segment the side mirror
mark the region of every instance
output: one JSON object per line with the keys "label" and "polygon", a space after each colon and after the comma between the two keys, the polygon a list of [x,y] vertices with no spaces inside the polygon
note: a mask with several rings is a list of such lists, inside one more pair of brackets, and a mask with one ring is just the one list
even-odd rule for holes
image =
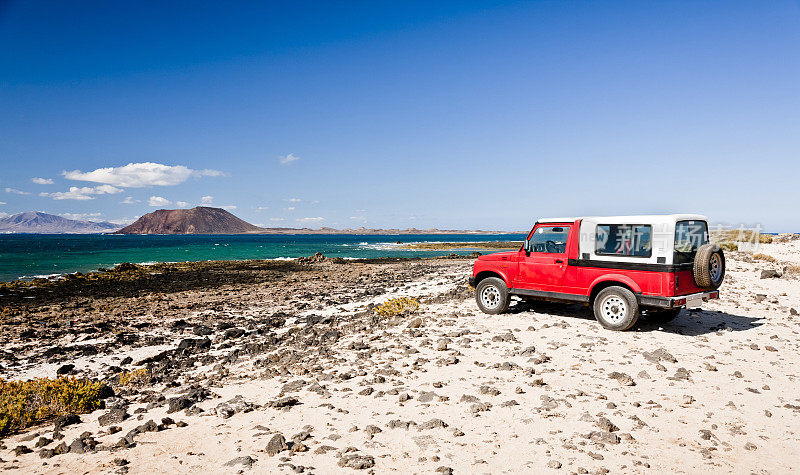
{"label": "side mirror", "polygon": [[525,239],[523,243],[523,249],[525,252],[527,257],[528,256],[530,255],[529,245],[530,243],[528,239]]}

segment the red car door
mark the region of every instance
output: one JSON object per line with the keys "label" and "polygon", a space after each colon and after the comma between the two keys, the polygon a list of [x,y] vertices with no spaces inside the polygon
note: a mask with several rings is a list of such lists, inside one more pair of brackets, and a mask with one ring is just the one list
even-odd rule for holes
{"label": "red car door", "polygon": [[569,293],[572,289],[566,285],[565,278],[567,267],[567,244],[573,224],[538,224],[533,230],[527,241],[528,249],[521,251],[517,279],[514,283],[515,288],[555,292]]}

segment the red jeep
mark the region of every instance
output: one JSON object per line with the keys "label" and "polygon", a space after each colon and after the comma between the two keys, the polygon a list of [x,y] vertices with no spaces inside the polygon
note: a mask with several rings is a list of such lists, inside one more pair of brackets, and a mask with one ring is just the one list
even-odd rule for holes
{"label": "red jeep", "polygon": [[711,299],[719,298],[718,289],[725,275],[725,257],[719,246],[709,243],[707,219],[699,215],[664,215],[660,216],[626,216],[542,219],[536,222],[519,251],[494,253],[482,256],[475,261],[469,282],[475,289],[476,300],[480,309],[487,314],[499,314],[507,311],[511,296],[584,303],[592,306],[596,320],[604,327],[613,330],[627,330],[637,322],[642,309],[648,318],[666,321],[674,319],[684,307],[694,308]]}

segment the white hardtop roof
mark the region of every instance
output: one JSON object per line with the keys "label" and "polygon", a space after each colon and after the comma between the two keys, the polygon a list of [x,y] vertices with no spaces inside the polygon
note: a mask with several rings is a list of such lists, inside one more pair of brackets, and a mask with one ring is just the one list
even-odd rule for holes
{"label": "white hardtop roof", "polygon": [[597,216],[575,217],[545,218],[538,219],[536,223],[560,223],[573,222],[579,219],[596,222],[606,222],[610,224],[619,223],[644,224],[652,222],[666,222],[664,221],[674,222],[686,220],[698,220],[707,221],[707,217],[699,214],[669,214],[667,215],[640,215],[618,216]]}

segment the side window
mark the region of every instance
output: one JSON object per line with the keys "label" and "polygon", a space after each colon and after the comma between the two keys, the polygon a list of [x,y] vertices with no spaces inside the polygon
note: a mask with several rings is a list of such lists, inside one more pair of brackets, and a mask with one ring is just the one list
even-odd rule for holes
{"label": "side window", "polygon": [[652,230],[650,225],[620,224],[608,224],[606,225],[598,225],[596,229],[596,248],[595,253],[599,255],[629,256],[636,257],[650,257],[652,254]]}
{"label": "side window", "polygon": [[565,253],[567,240],[570,228],[569,226],[543,226],[535,229],[529,240],[528,252],[549,253]]}

